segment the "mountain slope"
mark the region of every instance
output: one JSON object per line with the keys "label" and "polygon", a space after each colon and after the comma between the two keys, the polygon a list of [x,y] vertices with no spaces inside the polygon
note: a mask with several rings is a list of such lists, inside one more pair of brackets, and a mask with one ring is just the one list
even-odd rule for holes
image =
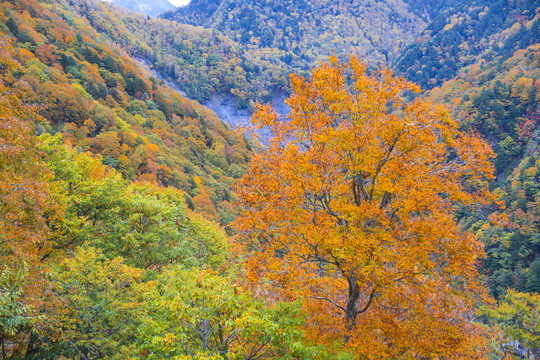
{"label": "mountain slope", "polygon": [[506,216],[509,220],[503,227],[499,224],[492,224],[484,218],[470,217],[464,220],[467,227],[476,232],[486,245],[487,258],[482,261],[482,268],[491,291],[496,296],[502,296],[509,286],[520,291],[531,291],[540,292],[537,270],[532,269],[540,267],[540,244],[538,237],[540,218],[540,172],[538,168],[540,164],[539,142],[540,98],[540,42],[525,49],[517,50],[508,58],[500,53],[490,61],[485,61],[463,68],[456,77],[427,93],[434,101],[448,104],[461,122],[463,128],[472,129],[480,133],[491,142],[497,156],[494,160],[499,180],[495,185],[506,209],[486,209],[486,215],[490,213]]}
{"label": "mountain slope", "polygon": [[[227,223],[235,216],[229,187],[242,173],[251,155],[249,145],[209,110],[196,102],[185,98],[144,70],[141,65],[108,37],[102,30],[111,26],[104,20],[92,26],[85,17],[79,16],[66,1],[58,1],[44,6],[32,0],[23,0],[5,4],[0,10],[0,37],[13,44],[15,57],[22,66],[15,75],[30,88],[27,101],[41,106],[40,113],[48,122],[41,124],[41,132],[61,133],[66,141],[81,151],[87,151],[101,155],[104,163],[118,170],[126,179],[148,181],[185,190],[188,204],[192,209],[205,213],[209,218]],[[97,7],[109,5],[89,1],[78,3],[89,12]],[[118,36],[133,37],[128,31],[122,31]]]}
{"label": "mountain slope", "polygon": [[247,46],[275,48],[285,52],[281,59],[297,68],[309,69],[316,62],[334,52],[338,55],[356,54],[376,64],[394,58],[403,47],[415,38],[425,25],[424,21],[411,11],[410,7],[401,0],[391,2],[363,1],[358,0],[348,1],[342,0],[333,2],[321,0],[314,1],[300,0],[261,1],[249,0],[195,0],[188,5],[162,15],[162,17],[184,23],[216,29]]}
{"label": "mountain slope", "polygon": [[205,29],[156,18],[149,18],[104,2],[71,0],[67,3],[81,17],[87,18],[91,25],[120,45],[133,56],[144,59],[163,77],[174,82],[191,98],[203,103],[217,96],[231,98],[236,106],[242,108],[252,108],[256,101],[267,102],[288,88],[288,74],[293,72],[293,68],[279,60],[285,52],[274,49],[262,48],[247,48],[217,31],[212,29]]}
{"label": "mountain slope", "polygon": [[[19,50],[11,46],[9,37],[0,38],[0,200],[0,314],[0,347],[4,359],[154,359],[191,357],[208,358],[208,348],[228,358],[243,358],[245,354],[271,353],[292,359],[291,349],[312,358],[302,340],[302,316],[294,304],[267,304],[241,285],[242,280],[228,238],[221,228],[188,210],[183,200],[183,192],[172,187],[162,187],[147,181],[128,182],[116,171],[102,163],[102,158],[64,144],[61,136],[37,135],[34,121],[40,120],[39,107],[28,103],[33,88],[13,75],[25,70],[12,57]],[[224,337],[210,336],[198,342],[198,327],[184,325],[201,323],[201,313],[209,329],[219,328]],[[51,12],[41,12],[36,3],[26,2],[36,13],[57,20]],[[192,339],[187,350],[184,341],[169,342],[170,337]],[[187,309],[187,318],[179,309]]]}
{"label": "mountain slope", "polygon": [[480,0],[472,3],[468,2],[462,2],[448,8],[433,20],[413,43],[406,48],[398,58],[394,61],[393,66],[398,72],[425,88],[431,88],[439,85],[457,75],[461,68],[474,63],[481,59],[489,60],[493,57],[500,55],[506,58],[510,57],[515,50],[523,49],[537,42],[540,36],[540,26],[539,22],[528,23],[535,18],[538,11],[538,0],[520,0],[512,1],[500,0],[494,1]]}

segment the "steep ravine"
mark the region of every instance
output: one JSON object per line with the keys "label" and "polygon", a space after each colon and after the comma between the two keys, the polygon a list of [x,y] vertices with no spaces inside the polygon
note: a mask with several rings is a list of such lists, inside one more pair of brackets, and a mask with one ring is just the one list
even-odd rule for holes
{"label": "steep ravine", "polygon": [[[200,103],[214,112],[218,118],[235,129],[249,125],[252,113],[246,109],[238,109],[234,104],[234,99],[230,96],[224,96],[214,95],[210,100]],[[151,65],[146,59],[139,57],[134,57],[147,71],[170,87],[182,96],[192,101],[198,101],[189,97],[176,83],[166,79],[157,71]],[[286,96],[282,94],[274,96],[271,105],[281,116],[286,117],[290,110],[289,106],[285,103]],[[257,134],[260,140],[263,144],[267,143],[272,135],[268,129],[262,129]]]}

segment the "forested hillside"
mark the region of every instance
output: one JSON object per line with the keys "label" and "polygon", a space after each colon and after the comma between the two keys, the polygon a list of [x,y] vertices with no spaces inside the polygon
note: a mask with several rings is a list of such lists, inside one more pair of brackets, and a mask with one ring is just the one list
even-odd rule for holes
{"label": "forested hillside", "polygon": [[253,109],[255,101],[270,101],[274,95],[283,93],[288,87],[288,74],[294,70],[279,59],[282,52],[267,48],[246,48],[215,30],[198,28],[161,19],[148,18],[143,15],[123,10],[100,1],[69,0],[67,4],[82,17],[86,18],[94,28],[106,35],[133,56],[145,59],[164,77],[176,83],[189,97],[202,103],[216,96],[232,97],[237,107]]}
{"label": "forested hillside", "polygon": [[264,48],[277,49],[283,53],[279,56],[281,60],[297,69],[308,69],[325,58],[333,52],[337,55],[355,54],[374,64],[394,59],[402,48],[414,39],[423,28],[425,24],[421,17],[413,13],[408,5],[402,1],[385,2],[373,1],[321,1],[291,0],[269,1],[237,0],[194,0],[188,5],[162,15],[162,17],[184,23],[216,29],[250,49]]}
{"label": "forested hillside", "polygon": [[489,285],[495,295],[501,295],[508,286],[523,291],[540,292],[538,285],[538,268],[540,249],[536,238],[539,230],[537,226],[539,220],[537,208],[539,180],[536,168],[538,159],[538,130],[540,95],[540,43],[515,52],[509,57],[501,53],[490,61],[486,61],[462,69],[457,77],[444,83],[443,87],[433,89],[429,94],[432,99],[451,104],[461,122],[461,127],[476,130],[492,143],[497,156],[494,161],[498,175],[496,186],[506,204],[505,213],[513,223],[505,228],[483,225],[483,221],[474,221],[470,224],[486,243],[488,257],[483,263],[484,272],[489,277]]}
{"label": "forested hillside", "polygon": [[[79,17],[65,1],[42,6],[32,1],[5,3],[0,11],[2,38],[14,47],[14,57],[22,65],[14,75],[30,87],[27,100],[40,105],[40,113],[47,121],[39,124],[41,131],[62,134],[66,142],[81,151],[90,151],[103,157],[103,163],[116,169],[128,180],[146,180],[166,186],[172,186],[184,190],[190,208],[205,212],[213,220],[221,219],[224,224],[232,219],[234,211],[231,204],[230,186],[242,173],[250,157],[249,145],[209,110],[181,96],[149,74],[145,74],[138,63],[108,38],[101,30],[107,23],[94,27],[84,18]],[[77,3],[89,9],[101,3]],[[118,36],[134,36],[125,31]],[[90,18],[93,11],[88,10]]]}
{"label": "forested hillside", "polygon": [[533,44],[537,43],[540,35],[540,22],[534,21],[537,17],[538,5],[537,0],[524,0],[508,1],[504,0],[490,1],[457,1],[436,16],[417,39],[405,49],[395,61],[393,67],[408,78],[425,88],[430,88],[440,85],[446,80],[453,78],[463,67],[477,62],[483,59],[490,60],[494,57],[502,57],[503,61],[512,56],[515,50],[524,49]]}
{"label": "forested hillside", "polygon": [[[43,4],[32,1],[3,2],[0,8],[0,218],[0,356],[4,359],[124,359],[180,357],[194,352],[207,359],[212,356],[256,358],[261,355],[311,357],[314,351],[324,357],[325,351],[303,343],[299,326],[304,322],[296,304],[265,303],[240,285],[237,257],[232,253],[232,243],[220,226],[204,218],[225,221],[236,213],[231,207],[230,183],[242,174],[251,154],[244,140],[203,107],[182,97],[142,71],[136,61],[62,2]],[[206,320],[204,333],[197,324],[202,315]]]}
{"label": "forested hillside", "polygon": [[[102,158],[64,144],[61,135],[36,135],[34,122],[43,121],[38,107],[28,104],[32,90],[24,80],[14,78],[13,74],[23,71],[12,58],[14,51],[7,42],[0,49],[0,147],[0,198],[0,341],[2,358],[17,359],[122,359],[163,358],[188,352],[202,354],[221,353],[227,356],[256,356],[262,351],[272,354],[289,354],[292,344],[303,337],[296,327],[303,321],[294,304],[285,304],[270,308],[239,287],[229,241],[221,228],[188,210],[180,190],[147,182],[128,182],[115,170],[102,163]],[[180,325],[197,322],[203,316],[209,329],[219,326],[224,338],[216,339],[208,334],[199,339],[200,329]],[[285,339],[274,334],[289,331]],[[192,301],[204,298],[202,305]]]}

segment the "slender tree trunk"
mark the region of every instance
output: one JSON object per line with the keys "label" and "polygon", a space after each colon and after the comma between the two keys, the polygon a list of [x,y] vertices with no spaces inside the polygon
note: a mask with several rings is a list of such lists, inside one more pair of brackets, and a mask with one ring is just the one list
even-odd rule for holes
{"label": "slender tree trunk", "polygon": [[344,342],[347,343],[350,339],[350,333],[353,329],[355,324],[358,313],[357,312],[357,304],[360,294],[358,285],[355,279],[348,277],[347,279],[349,284],[348,293],[348,298],[345,310],[345,317],[346,333],[344,336]]}
{"label": "slender tree trunk", "polygon": [[205,352],[208,348],[208,329],[207,320],[205,319],[201,321],[201,328],[203,345],[203,349]]}
{"label": "slender tree trunk", "polygon": [[345,317],[346,333],[344,336],[344,342],[347,343],[350,339],[350,334],[354,328],[356,321],[358,315],[368,310],[371,304],[376,293],[377,286],[375,285],[371,291],[368,296],[365,304],[363,308],[359,308],[360,290],[357,280],[353,277],[347,277],[349,285],[348,295],[349,295],[345,310]]}

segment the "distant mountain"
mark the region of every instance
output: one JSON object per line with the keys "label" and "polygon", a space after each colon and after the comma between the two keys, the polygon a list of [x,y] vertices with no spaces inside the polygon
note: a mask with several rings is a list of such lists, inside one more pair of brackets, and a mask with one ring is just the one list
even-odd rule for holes
{"label": "distant mountain", "polygon": [[165,12],[175,9],[176,7],[167,0],[113,0],[112,4],[127,8],[134,11],[153,16],[157,16]]}
{"label": "distant mountain", "polygon": [[402,0],[389,2],[372,0],[338,0],[334,1],[316,0],[221,0],[193,0],[190,4],[162,15],[161,17],[179,22],[218,30],[249,48],[267,48],[282,51],[281,60],[297,69],[309,69],[332,52],[338,55],[356,54],[374,64],[391,60],[422,31],[426,24],[422,16],[413,11],[411,6]]}

